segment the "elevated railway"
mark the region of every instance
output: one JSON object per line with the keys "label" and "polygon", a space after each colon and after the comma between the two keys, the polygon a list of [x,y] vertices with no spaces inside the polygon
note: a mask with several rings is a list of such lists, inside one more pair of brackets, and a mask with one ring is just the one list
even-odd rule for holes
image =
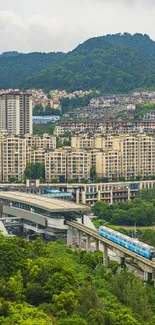
{"label": "elevated railway", "polygon": [[[110,240],[99,235],[97,231],[77,222],[72,221],[68,221],[67,223],[70,228],[78,230],[80,233],[80,237],[79,235],[80,239],[83,233],[87,235],[88,236],[87,241],[88,243],[90,238],[94,238],[97,243],[96,247],[99,248],[99,243],[101,242],[104,246],[105,247],[104,252],[104,262],[107,267],[108,253],[108,248],[109,248],[115,251],[118,256],[122,258],[128,257],[132,257],[143,270],[145,273],[145,278],[147,281],[148,276],[148,273],[152,273],[153,277],[155,273],[155,262],[154,260],[150,260],[139,255],[120,245],[115,243]],[[87,245],[87,248],[89,248],[89,245]]]}

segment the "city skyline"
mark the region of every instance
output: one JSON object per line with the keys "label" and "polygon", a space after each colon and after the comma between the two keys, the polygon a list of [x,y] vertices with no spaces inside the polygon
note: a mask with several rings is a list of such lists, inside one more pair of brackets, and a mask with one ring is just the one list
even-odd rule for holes
{"label": "city skyline", "polygon": [[19,0],[12,1],[8,0],[0,4],[0,35],[1,41],[0,48],[0,52],[15,50],[22,52],[30,52],[39,51],[43,52],[60,51],[66,52],[73,49],[80,43],[91,37],[104,35],[109,33],[128,32],[132,34],[137,32],[148,34],[151,38],[155,40],[154,23],[155,5],[153,1],[139,0],[127,1],[117,0],[103,1],[85,0],[81,1],[73,0],[57,0],[57,2],[45,0],[44,2],[34,0],[30,2],[31,0],[23,1],[21,5]]}

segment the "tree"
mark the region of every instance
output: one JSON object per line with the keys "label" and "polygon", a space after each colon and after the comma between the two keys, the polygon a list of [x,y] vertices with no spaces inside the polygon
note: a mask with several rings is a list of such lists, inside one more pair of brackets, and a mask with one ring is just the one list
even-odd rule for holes
{"label": "tree", "polygon": [[10,176],[8,179],[8,180],[10,183],[14,183],[16,179],[14,176]]}
{"label": "tree", "polygon": [[20,271],[19,270],[15,276],[11,276],[8,281],[6,281],[3,279],[0,280],[0,296],[5,298],[6,299],[10,301],[16,301],[18,302],[23,301],[24,296],[23,293],[23,278]]}
{"label": "tree", "polygon": [[117,274],[110,285],[111,291],[117,296],[119,301],[132,309],[135,316],[139,321],[141,321],[145,318],[147,320],[151,314],[151,310],[149,309],[147,293],[140,279],[135,277],[135,276],[126,269]]}
{"label": "tree", "polygon": [[44,109],[43,105],[41,104],[36,104],[33,109],[33,115],[36,116],[43,115]]}
{"label": "tree", "polygon": [[59,180],[57,178],[53,178],[52,180],[51,178],[51,183],[59,183]]}
{"label": "tree", "polygon": [[[37,308],[31,307],[30,306],[26,304],[21,304],[9,303],[5,306],[5,310],[7,306],[7,315],[3,316],[0,317],[0,325],[10,325],[14,324],[18,325],[52,325],[51,319],[42,311],[38,310]],[[5,303],[6,302],[1,302],[0,310],[1,309],[2,311],[3,306]]]}
{"label": "tree", "polygon": [[58,320],[57,323],[57,325],[88,325],[88,324],[85,319],[75,315],[75,316],[70,317],[72,318],[67,318],[62,320]]}
{"label": "tree", "polygon": [[76,298],[75,297],[74,293],[70,291],[71,292],[66,293],[62,291],[59,295],[53,295],[52,301],[54,310],[55,310],[55,315],[58,317],[60,317],[60,315],[63,315],[63,317],[71,316],[71,315],[76,308],[78,304],[78,302]]}
{"label": "tree", "polygon": [[32,164],[34,163],[28,163],[26,166],[25,173],[24,173],[26,178],[31,179],[31,178],[33,179],[37,179],[44,180],[45,178],[45,165],[42,163],[38,163]]}

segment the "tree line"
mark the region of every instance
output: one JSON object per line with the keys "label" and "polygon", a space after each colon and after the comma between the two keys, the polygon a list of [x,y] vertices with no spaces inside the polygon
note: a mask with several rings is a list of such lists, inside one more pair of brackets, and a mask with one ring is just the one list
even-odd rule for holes
{"label": "tree line", "polygon": [[100,201],[96,202],[92,208],[94,215],[98,217],[98,219],[104,220],[110,224],[115,225],[134,226],[135,222],[139,226],[151,226],[155,224],[155,189],[143,189],[139,191],[136,199],[132,201],[115,203],[111,205],[103,201]]}

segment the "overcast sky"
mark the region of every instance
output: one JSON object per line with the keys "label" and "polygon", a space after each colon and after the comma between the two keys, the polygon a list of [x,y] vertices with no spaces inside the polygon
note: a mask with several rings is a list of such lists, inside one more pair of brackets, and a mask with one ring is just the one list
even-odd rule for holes
{"label": "overcast sky", "polygon": [[73,49],[80,43],[91,37],[103,35],[109,33],[128,32],[132,33],[139,32],[147,34],[155,41],[155,0],[0,0],[0,52],[14,50],[25,52],[42,51],[40,52],[63,51],[68,51]]}

